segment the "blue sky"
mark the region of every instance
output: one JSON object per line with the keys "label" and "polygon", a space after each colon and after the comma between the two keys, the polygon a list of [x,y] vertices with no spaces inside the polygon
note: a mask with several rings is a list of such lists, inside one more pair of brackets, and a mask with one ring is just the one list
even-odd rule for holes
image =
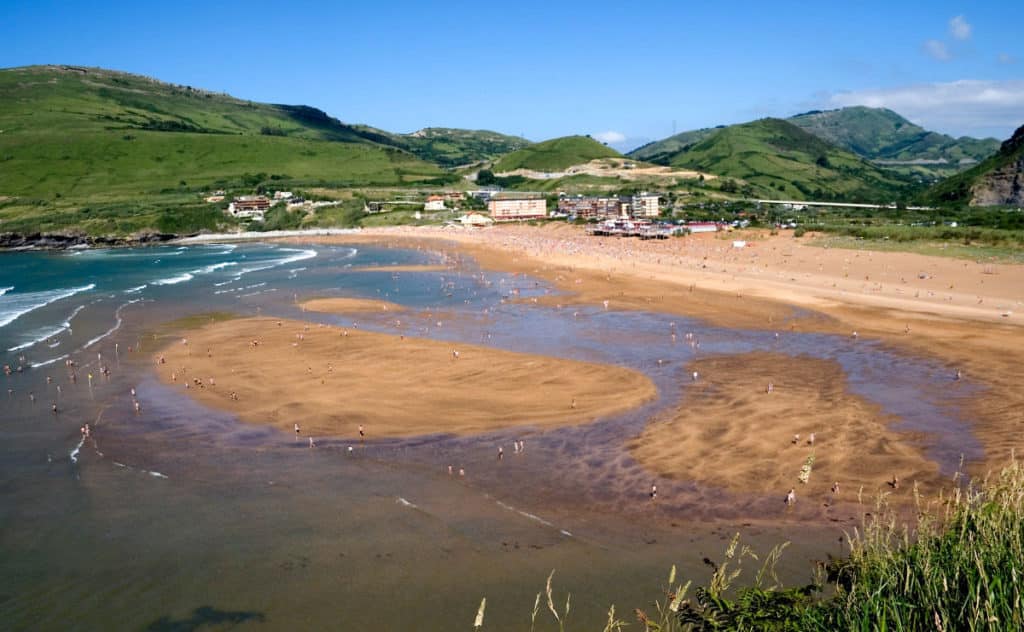
{"label": "blue sky", "polygon": [[60,62],[114,68],[260,101],[314,105],[343,120],[405,133],[428,126],[492,129],[537,140],[574,133],[591,133],[621,148],[695,128],[854,104],[888,106],[929,129],[957,135],[1006,137],[1024,121],[1024,5],[1023,1],[901,3],[897,2],[735,2],[484,2],[461,3],[387,2],[341,3],[189,2],[66,2],[0,0],[0,67]]}

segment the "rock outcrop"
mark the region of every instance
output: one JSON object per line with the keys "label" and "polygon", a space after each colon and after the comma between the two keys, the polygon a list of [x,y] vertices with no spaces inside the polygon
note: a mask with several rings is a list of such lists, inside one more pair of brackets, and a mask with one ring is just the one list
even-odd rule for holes
{"label": "rock outcrop", "polygon": [[971,196],[970,205],[975,206],[1008,205],[1024,206],[1024,126],[1020,126],[1010,139],[1002,144],[998,154],[1000,165],[979,177],[971,188]]}

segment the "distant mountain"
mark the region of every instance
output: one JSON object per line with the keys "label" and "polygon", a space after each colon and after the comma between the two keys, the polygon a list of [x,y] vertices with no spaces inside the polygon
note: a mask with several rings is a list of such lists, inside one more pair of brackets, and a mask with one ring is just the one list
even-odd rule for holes
{"label": "distant mountain", "polygon": [[452,168],[495,159],[503,155],[530,146],[530,142],[522,138],[503,134],[487,130],[471,130],[447,128],[427,128],[408,134],[393,134],[372,128],[356,126],[366,132],[385,136],[382,142],[401,148],[424,160],[446,168]]}
{"label": "distant mountain", "polygon": [[859,156],[828,143],[785,120],[769,118],[712,130],[704,138],[686,146],[670,157],[669,164],[708,172],[725,178],[740,179],[749,186],[748,195],[774,198],[847,200],[889,202],[903,197],[909,187],[905,180],[881,169]]}
{"label": "distant mountain", "polygon": [[[961,171],[992,155],[999,148],[999,141],[995,139],[955,138],[923,129],[889,109],[857,106],[834,110],[809,112],[797,115],[786,120],[821,139],[886,168],[896,169],[905,174],[915,174],[930,181]],[[660,164],[670,164],[676,154],[715,133],[720,127],[684,132],[644,146],[629,153],[630,157]]]}
{"label": "distant mountain", "polygon": [[587,163],[592,160],[602,158],[621,157],[620,153],[587,136],[567,136],[534,144],[504,156],[494,163],[493,168],[494,173],[505,173],[519,169],[525,169],[550,172],[563,170],[575,165]]}
{"label": "distant mountain", "polygon": [[1024,206],[1024,125],[1014,132],[1011,138],[1002,143],[997,153],[971,169],[948,178],[925,193],[928,200],[938,203],[965,203],[975,206],[988,206],[1003,205]]}
{"label": "distant mountain", "polygon": [[1000,142],[995,138],[979,139],[964,137],[957,138],[925,130],[889,109],[856,106],[833,110],[808,112],[791,117],[789,121],[816,136],[871,160],[904,162],[923,161],[941,161],[953,168],[975,164],[996,152]]}

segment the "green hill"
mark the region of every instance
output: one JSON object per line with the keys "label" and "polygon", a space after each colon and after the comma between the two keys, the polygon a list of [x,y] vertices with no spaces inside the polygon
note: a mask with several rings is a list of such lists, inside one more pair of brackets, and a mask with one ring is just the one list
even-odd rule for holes
{"label": "green hill", "polygon": [[706,128],[683,132],[661,140],[648,143],[631,151],[627,155],[633,159],[664,165],[668,165],[676,154],[705,139],[724,127],[720,126],[715,128]]}
{"label": "green hill", "polygon": [[[186,86],[170,85],[149,78],[100,69],[59,66],[41,66],[0,70],[0,232],[32,224],[25,218],[39,216],[41,227],[90,223],[86,217],[66,216],[87,205],[91,209],[138,204],[180,204],[205,188],[254,187],[272,184],[276,187],[377,185],[397,185],[447,177],[442,170],[389,143],[387,136],[343,123],[312,107],[255,103]],[[118,231],[151,227],[158,210],[151,210],[146,217],[123,218],[122,223],[101,222],[92,229]],[[57,214],[64,215],[48,224],[44,217]]]}
{"label": "green hill", "polygon": [[780,198],[890,202],[903,197],[909,188],[907,182],[880,169],[858,156],[827,143],[784,120],[768,118],[740,125],[724,127],[672,157],[670,165],[701,170],[729,179],[739,179],[749,185],[746,195]]}
{"label": "green hill", "polygon": [[857,106],[827,111],[814,111],[791,117],[789,121],[816,136],[871,160],[901,163],[935,161],[955,171],[985,159],[998,149],[999,141],[995,139],[956,138],[923,129],[889,109]]}
{"label": "green hill", "polygon": [[[997,139],[955,138],[923,129],[889,109],[856,106],[826,111],[813,111],[797,115],[786,120],[825,141],[874,162],[879,166],[919,180],[932,182],[966,169],[993,154],[1000,147]],[[646,145],[630,152],[629,157],[659,164],[670,164],[676,154],[709,137],[723,127],[717,127],[684,132]]]}
{"label": "green hill", "polygon": [[494,173],[505,173],[519,169],[526,169],[538,171],[560,171],[575,165],[587,163],[592,160],[602,158],[621,157],[620,153],[587,136],[567,136],[534,144],[504,156],[494,163],[493,168]]}
{"label": "green hill", "polygon": [[1024,206],[1024,125],[1015,131],[1010,139],[1001,144],[998,152],[971,169],[953,176],[941,182],[925,193],[924,198],[931,203],[983,206],[994,206],[1003,205]]}
{"label": "green hill", "polygon": [[470,130],[446,128],[426,128],[413,133],[393,136],[393,144],[406,150],[420,158],[446,168],[452,168],[495,159],[530,145],[525,139],[486,130]]}

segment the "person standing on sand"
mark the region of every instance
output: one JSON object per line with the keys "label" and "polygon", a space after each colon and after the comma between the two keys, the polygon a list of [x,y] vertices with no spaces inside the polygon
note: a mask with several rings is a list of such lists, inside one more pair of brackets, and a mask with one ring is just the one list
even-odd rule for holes
{"label": "person standing on sand", "polygon": [[656,484],[652,484],[651,486],[651,490],[649,494],[649,496],[652,501],[656,499],[657,495],[657,488]]}
{"label": "person standing on sand", "polygon": [[792,487],[787,494],[785,498],[785,504],[788,506],[792,506],[796,500],[795,491]]}
{"label": "person standing on sand", "polygon": [[295,423],[294,426],[294,431],[297,438],[300,433],[300,427],[298,423]]}

